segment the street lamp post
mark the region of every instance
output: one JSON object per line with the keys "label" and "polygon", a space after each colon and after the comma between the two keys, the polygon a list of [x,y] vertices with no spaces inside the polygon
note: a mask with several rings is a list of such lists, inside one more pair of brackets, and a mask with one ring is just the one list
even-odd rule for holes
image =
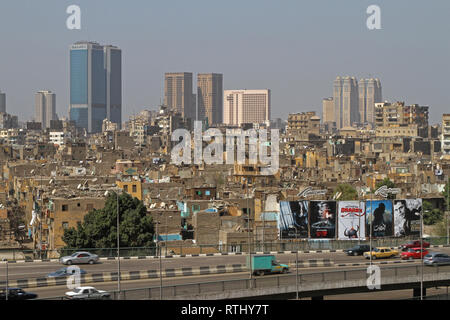
{"label": "street lamp post", "polygon": [[250,278],[250,288],[252,288],[252,258],[251,249],[250,230],[250,213],[249,202],[248,183],[248,179],[245,179],[246,184],[246,195],[247,223],[248,242],[249,260],[249,264],[250,270],[249,268]]}
{"label": "street lamp post", "polygon": [[120,238],[119,240],[120,234],[119,230],[120,226],[119,215],[119,197],[118,193],[116,193],[117,203],[117,219],[116,224],[117,222],[117,248],[118,268],[118,297],[120,300],[121,291],[121,287],[120,280],[121,276],[120,261]]}
{"label": "street lamp post", "polygon": [[165,255],[167,258],[167,246],[168,236],[167,238],[168,232],[168,218],[172,218],[172,216],[166,216],[166,233],[165,248]]}
{"label": "street lamp post", "polygon": [[9,279],[8,272],[8,261],[5,257],[5,259],[3,259],[6,263],[6,286],[5,290],[6,300],[8,300],[8,289],[9,285],[8,280]]}
{"label": "street lamp post", "polygon": [[156,231],[157,235],[156,241],[157,239],[157,248],[159,259],[159,265],[160,283],[160,300],[162,300],[162,265],[161,248],[159,239],[158,226],[160,223],[160,218],[156,225],[157,227]]}
{"label": "street lamp post", "polygon": [[[117,240],[117,258],[118,264],[117,268],[118,272],[118,299],[120,299],[121,291],[121,285],[120,280],[121,276],[120,259],[120,234],[119,207],[119,191],[117,191],[116,193],[115,191],[116,199],[116,226],[117,236],[116,234]],[[111,194],[111,192],[106,190],[105,195],[106,196],[107,196]]]}
{"label": "street lamp post", "polygon": [[296,300],[300,299],[299,298],[299,292],[298,271],[298,237],[298,231],[296,226],[294,226],[294,227],[296,231],[296,238],[295,236],[296,242]]}
{"label": "street lamp post", "polygon": [[[420,295],[420,299],[423,300],[423,279],[424,275],[423,271],[424,267],[423,245],[423,205],[422,203],[421,210],[419,213],[420,215],[420,232],[421,250],[420,248],[421,254],[420,253],[421,258],[421,278]],[[420,194],[420,188],[418,188],[417,193],[417,198],[419,198]],[[418,181],[420,181],[419,178]],[[419,186],[421,186],[420,183]]]}
{"label": "street lamp post", "polygon": [[447,245],[449,245],[450,244],[449,240],[449,226],[448,222],[450,211],[450,176],[449,174],[447,181],[448,179],[447,190],[447,203],[446,220],[446,227]]}
{"label": "street lamp post", "polygon": [[373,193],[371,193],[370,206],[370,211],[371,215],[370,226],[369,238],[370,244],[370,266],[372,266],[372,239],[373,223],[373,219],[374,217],[372,204],[373,200]]}

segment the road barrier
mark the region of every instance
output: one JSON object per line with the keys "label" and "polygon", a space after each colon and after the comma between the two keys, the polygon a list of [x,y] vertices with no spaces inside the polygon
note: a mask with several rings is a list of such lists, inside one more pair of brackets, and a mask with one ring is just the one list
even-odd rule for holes
{"label": "road barrier", "polygon": [[[250,251],[267,252],[282,252],[289,251],[310,252],[328,250],[332,252],[352,247],[357,244],[369,244],[369,238],[365,240],[310,239],[285,239],[268,242],[255,241],[250,244]],[[11,249],[4,250],[0,249],[0,261],[4,258],[15,261],[23,260],[30,261],[48,261],[64,256],[70,255],[74,252],[79,251],[88,251],[97,255],[102,258],[113,257],[117,255],[117,248],[71,248],[69,249],[45,250],[35,250]],[[160,254],[166,256],[192,256],[208,254],[232,254],[236,252],[249,252],[249,246],[245,243],[238,245],[201,244],[171,243],[170,241],[166,243],[160,241]],[[151,247],[126,247],[120,248],[120,257],[126,257],[151,256],[158,257],[158,251],[156,245]],[[409,240],[417,240],[417,238],[411,237],[393,238],[395,237],[373,238],[371,244],[375,247],[379,246],[388,247],[397,247]],[[446,237],[433,237],[427,239],[433,247],[449,246],[448,241]]]}
{"label": "road barrier", "polygon": [[[161,256],[161,258],[166,259],[176,258],[193,257],[223,256],[238,255],[248,255],[248,252],[220,252],[218,253],[190,254],[174,255],[169,255]],[[344,251],[344,249],[325,249],[321,250],[303,250],[298,252],[299,254],[330,253],[340,253]],[[21,263],[44,262],[59,262],[59,259],[27,259],[25,260],[8,260],[9,263]],[[298,251],[284,250],[286,251],[260,251],[252,252],[251,255],[258,254],[294,254]],[[159,259],[159,256],[149,255],[151,256],[130,256],[120,257],[121,260],[127,260],[150,259]],[[117,257],[111,256],[109,257],[102,257],[98,259],[101,261],[106,261],[117,260]],[[450,245],[431,245],[430,248],[435,248],[450,247]],[[391,248],[400,249],[399,245]],[[373,247],[378,247],[374,243]]]}
{"label": "road barrier", "polygon": [[[112,299],[129,300],[143,300],[147,299],[156,300],[162,299],[179,300],[207,300],[240,299],[262,297],[266,299],[283,296],[287,299],[294,298],[297,290],[301,297],[310,297],[348,293],[372,292],[410,289],[420,287],[419,279],[421,272],[421,265],[408,265],[406,266],[387,266],[382,269],[382,281],[380,290],[368,290],[367,285],[367,269],[363,268],[302,273],[298,275],[298,288],[296,284],[296,277],[295,273],[272,276],[254,277],[250,279],[238,279],[201,282],[130,289],[124,289],[119,292],[115,290],[109,291]],[[432,268],[425,268],[424,281],[424,288],[450,285],[450,268],[439,266]],[[60,296],[40,299],[38,300],[61,300],[66,297]]]}
{"label": "road barrier", "polygon": [[[205,266],[197,267],[190,267],[175,269],[164,269],[160,275],[159,270],[131,271],[127,271],[121,272],[121,281],[147,279],[158,279],[161,275],[165,278],[181,276],[188,276],[214,274],[230,273],[243,272],[247,271],[246,265],[238,264],[234,264],[230,265]],[[55,278],[41,278],[27,279],[11,280],[7,283],[9,287],[30,288],[66,285],[68,277],[57,277]],[[118,272],[104,272],[85,275],[80,275],[81,284],[101,282],[118,281]],[[0,281],[0,288],[6,286],[6,281]]]}
{"label": "road barrier", "polygon": [[[199,267],[189,267],[174,269],[164,269],[162,272],[162,277],[165,278],[181,276],[189,276],[215,274],[231,273],[244,272],[248,272],[248,267],[244,264],[233,264],[231,265],[203,266]],[[8,284],[9,287],[29,288],[66,285],[68,277],[57,277],[55,278],[38,278],[28,279],[10,280]],[[103,272],[84,275],[80,275],[80,284],[115,281],[118,280],[118,272]],[[135,271],[125,271],[121,272],[121,281],[131,280],[152,279],[160,278],[160,274],[158,269],[153,270]],[[312,259],[304,261],[298,261],[298,268],[329,267],[334,266],[334,262],[329,259]],[[0,281],[0,288],[6,286],[6,281]],[[295,267],[295,264],[290,264],[290,267]]]}

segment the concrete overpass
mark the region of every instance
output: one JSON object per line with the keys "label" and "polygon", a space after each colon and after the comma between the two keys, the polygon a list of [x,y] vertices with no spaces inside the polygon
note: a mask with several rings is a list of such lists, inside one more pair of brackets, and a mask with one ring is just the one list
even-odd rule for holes
{"label": "concrete overpass", "polygon": [[[255,277],[251,279],[237,280],[227,280],[214,282],[178,285],[164,288],[164,295],[165,299],[178,300],[190,299],[194,300],[253,299],[283,300],[296,298],[297,290],[299,298],[308,297],[315,299],[321,299],[325,296],[343,294],[411,289],[411,297],[420,297],[422,270],[420,265],[413,266],[390,266],[381,268],[381,289],[370,290],[367,286],[367,269],[363,268],[303,273],[298,275],[298,287],[296,283],[296,273],[283,276]],[[450,287],[450,266],[444,267],[424,267],[423,279],[424,297],[426,294],[426,288],[441,287]],[[147,299],[159,299],[159,288],[149,288]]]}

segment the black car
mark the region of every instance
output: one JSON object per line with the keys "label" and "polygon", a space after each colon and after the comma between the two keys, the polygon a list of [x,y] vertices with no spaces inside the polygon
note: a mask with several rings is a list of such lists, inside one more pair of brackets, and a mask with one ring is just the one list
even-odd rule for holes
{"label": "black car", "polygon": [[366,252],[370,251],[370,246],[368,245],[357,245],[351,248],[343,250],[347,255],[351,255],[355,256],[359,255],[363,255],[364,252]]}
{"label": "black car", "polygon": [[[8,288],[8,300],[25,300],[34,299],[38,297],[38,295],[34,293],[26,292],[23,289],[19,288]],[[6,292],[5,288],[1,288],[0,291],[0,300],[6,300]]]}

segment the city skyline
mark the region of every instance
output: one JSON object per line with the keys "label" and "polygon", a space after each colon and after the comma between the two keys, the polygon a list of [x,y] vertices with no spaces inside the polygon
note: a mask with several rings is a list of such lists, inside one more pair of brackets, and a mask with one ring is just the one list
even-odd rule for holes
{"label": "city skyline", "polygon": [[[17,114],[22,121],[32,120],[29,111],[33,108],[34,92],[46,87],[58,95],[57,114],[66,118],[69,104],[68,61],[67,47],[81,39],[93,40],[116,45],[123,50],[123,120],[145,108],[155,108],[163,98],[164,73],[169,71],[216,72],[224,74],[223,88],[272,88],[273,117],[286,119],[289,113],[313,110],[320,114],[323,98],[333,95],[329,83],[339,75],[352,75],[358,79],[376,77],[383,82],[383,101],[404,101],[408,104],[430,105],[430,123],[437,123],[448,108],[450,97],[444,80],[450,69],[446,58],[450,52],[449,44],[443,41],[444,17],[450,4],[442,2],[431,8],[417,1],[379,2],[382,12],[382,30],[368,30],[365,25],[368,1],[357,2],[344,8],[330,1],[321,6],[311,3],[286,2],[283,7],[263,0],[258,7],[253,6],[254,2],[243,4],[238,19],[253,11],[248,20],[230,26],[225,18],[232,9],[220,4],[208,4],[204,6],[185,3],[176,4],[189,13],[190,19],[182,18],[179,13],[171,11],[167,4],[156,2],[152,5],[144,2],[128,7],[118,3],[108,3],[108,11],[113,16],[120,15],[124,21],[144,21],[143,16],[150,16],[149,22],[116,26],[107,20],[98,21],[105,9],[105,1],[91,2],[79,1],[83,14],[83,23],[80,31],[70,31],[65,26],[65,10],[70,1],[63,1],[57,4],[44,0],[37,4],[17,5],[12,2],[2,3],[0,26],[0,32],[7,48],[15,48],[14,52],[5,49],[0,60],[0,88],[7,96],[7,106]],[[190,21],[204,16],[206,12],[213,12],[207,19],[217,30],[217,37],[203,44],[202,39],[214,32],[199,28]],[[181,19],[162,33],[153,28],[169,17]],[[232,39],[240,46],[238,52],[222,47],[223,43]],[[337,43],[336,35],[345,32],[348,40]],[[40,33],[48,33],[49,37],[38,42],[34,40]],[[364,48],[364,55],[349,52],[353,48]],[[400,20],[398,16],[421,22],[413,24]],[[26,47],[33,44],[33,60]],[[271,15],[276,23],[263,24]],[[174,50],[181,42],[187,50]],[[13,30],[15,37],[7,36],[6,31]],[[314,36],[308,34],[311,29],[315,29]],[[349,50],[328,50],[341,47]],[[27,12],[33,12],[34,18]],[[178,28],[184,23],[185,28]]]}

